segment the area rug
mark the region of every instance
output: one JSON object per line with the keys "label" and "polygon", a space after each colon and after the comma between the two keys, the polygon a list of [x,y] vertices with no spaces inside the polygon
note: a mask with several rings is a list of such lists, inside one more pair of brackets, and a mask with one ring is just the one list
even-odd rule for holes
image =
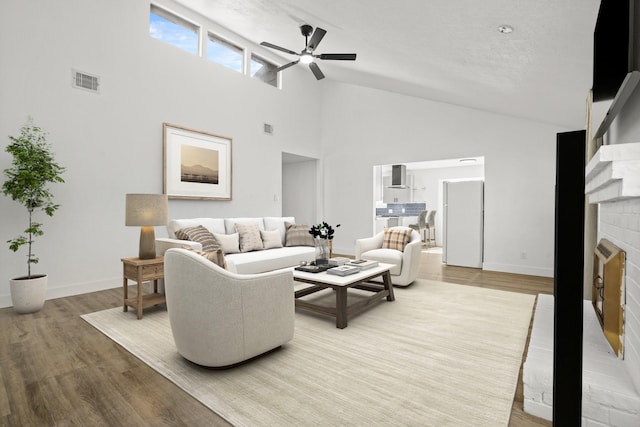
{"label": "area rug", "polygon": [[275,425],[409,425],[432,426],[504,426],[508,424],[535,296],[420,279],[407,288],[396,288],[396,302],[385,301],[350,320],[346,329],[336,329],[335,320],[297,310],[294,339],[280,349],[246,364],[227,370],[211,370],[197,366],[185,360],[175,351],[166,309],[147,310],[142,320],[137,320],[134,313],[115,308],[82,316],[85,320],[232,424],[238,426]]}

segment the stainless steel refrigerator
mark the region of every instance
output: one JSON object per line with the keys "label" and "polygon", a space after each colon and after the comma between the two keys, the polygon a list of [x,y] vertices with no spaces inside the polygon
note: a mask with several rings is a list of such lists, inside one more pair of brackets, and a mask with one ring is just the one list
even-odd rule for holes
{"label": "stainless steel refrigerator", "polygon": [[468,267],[481,268],[483,260],[483,216],[484,211],[483,198],[483,180],[470,180],[468,181],[452,181],[444,182],[443,197],[443,262],[449,265]]}

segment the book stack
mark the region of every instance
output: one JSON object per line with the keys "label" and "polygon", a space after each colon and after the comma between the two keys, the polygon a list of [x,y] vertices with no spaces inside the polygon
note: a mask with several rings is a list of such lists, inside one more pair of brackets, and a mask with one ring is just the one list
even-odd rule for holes
{"label": "book stack", "polygon": [[353,274],[358,272],[361,271],[359,267],[347,265],[341,265],[343,266],[338,266],[327,270],[327,273],[330,274],[341,276],[345,276]]}
{"label": "book stack", "polygon": [[362,270],[366,270],[375,267],[379,265],[379,261],[365,260],[351,260],[351,261],[346,264],[346,265],[359,267]]}
{"label": "book stack", "polygon": [[351,261],[349,258],[343,257],[333,257],[328,260],[328,262],[330,265],[337,266],[344,265]]}

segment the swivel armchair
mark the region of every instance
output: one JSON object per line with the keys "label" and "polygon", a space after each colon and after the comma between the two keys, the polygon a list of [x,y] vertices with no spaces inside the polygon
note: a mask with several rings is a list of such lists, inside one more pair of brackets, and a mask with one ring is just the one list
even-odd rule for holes
{"label": "swivel armchair", "polygon": [[172,248],[165,253],[165,290],[167,307],[172,333],[178,352],[186,359],[199,365],[218,368],[230,367],[281,346],[292,339],[294,331],[294,293],[292,271],[280,270],[257,274],[238,274],[229,272],[198,254],[184,249]]}

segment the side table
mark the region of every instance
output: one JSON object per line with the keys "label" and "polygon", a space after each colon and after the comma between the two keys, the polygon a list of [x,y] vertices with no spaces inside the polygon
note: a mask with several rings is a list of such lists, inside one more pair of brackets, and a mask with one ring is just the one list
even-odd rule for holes
{"label": "side table", "polygon": [[[164,294],[158,293],[158,280],[164,278],[164,257],[160,256],[153,259],[122,258],[123,266],[123,311],[127,312],[129,307],[137,309],[137,319],[143,318],[143,308],[165,303],[166,299]],[[135,298],[128,298],[128,280],[133,280],[137,282],[137,294]],[[153,280],[153,293],[144,295],[143,286],[143,282]]]}

